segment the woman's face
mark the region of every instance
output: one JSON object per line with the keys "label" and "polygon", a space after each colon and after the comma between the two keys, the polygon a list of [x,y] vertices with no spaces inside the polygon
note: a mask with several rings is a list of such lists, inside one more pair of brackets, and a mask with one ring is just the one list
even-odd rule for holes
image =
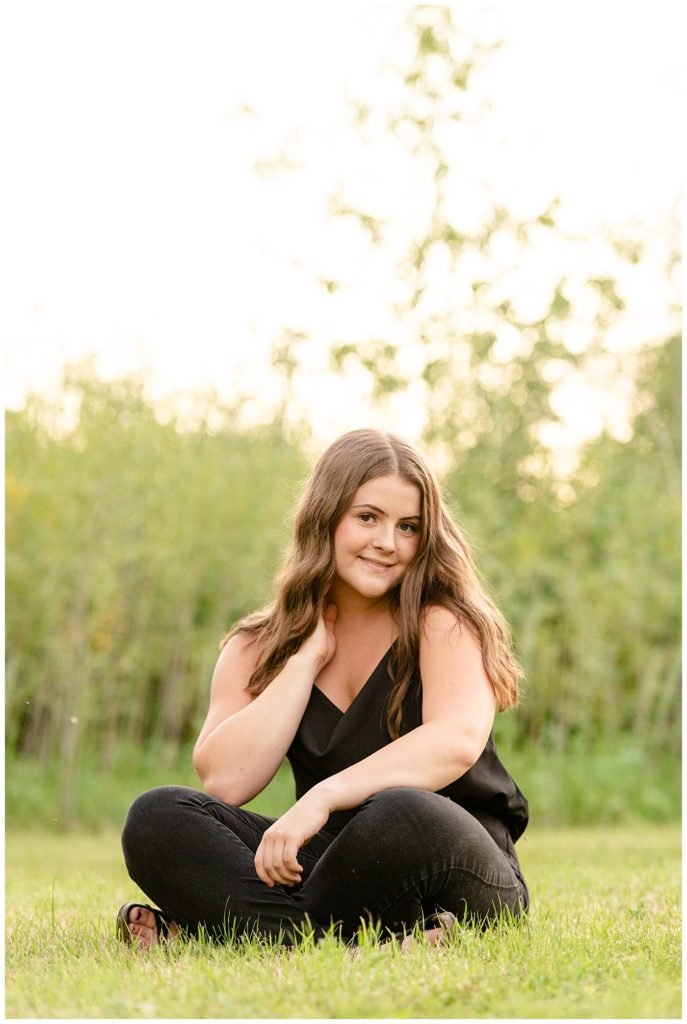
{"label": "woman's face", "polygon": [[369,480],[357,490],[349,507],[336,527],[334,535],[335,564],[338,581],[347,585],[363,596],[373,599],[381,597],[399,584],[417,550],[420,532],[421,494],[417,486],[396,475],[388,475]]}

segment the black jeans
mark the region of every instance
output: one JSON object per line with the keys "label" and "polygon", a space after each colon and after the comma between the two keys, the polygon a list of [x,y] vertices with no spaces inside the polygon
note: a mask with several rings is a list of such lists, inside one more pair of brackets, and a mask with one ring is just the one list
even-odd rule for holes
{"label": "black jeans", "polygon": [[398,933],[442,910],[483,926],[496,918],[505,907],[516,916],[528,908],[528,894],[509,835],[497,818],[481,822],[446,797],[413,788],[388,789],[370,797],[338,833],[325,827],[298,852],[303,869],[302,881],[293,887],[264,885],[255,872],[254,856],[264,831],[276,820],[225,803],[205,793],[184,787],[166,786],[144,793],[131,805],[121,837],[128,874],[166,916],[194,935],[201,925],[212,937],[227,941],[248,931],[290,944],[311,927],[318,939],[333,922],[340,937],[351,938],[363,922],[378,922],[386,932]]}

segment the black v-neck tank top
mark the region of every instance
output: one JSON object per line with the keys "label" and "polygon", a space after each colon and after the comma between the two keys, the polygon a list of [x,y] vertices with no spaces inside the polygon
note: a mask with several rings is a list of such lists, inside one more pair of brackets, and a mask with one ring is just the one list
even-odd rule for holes
{"label": "black v-neck tank top", "polygon": [[[294,774],[297,800],[317,783],[347,768],[393,741],[386,725],[386,703],[391,685],[389,670],[390,647],[346,712],[342,711],[315,685],[295,736],[287,754]],[[484,823],[490,832],[495,831],[488,825],[495,819],[503,824],[514,841],[523,833],[528,821],[528,802],[498,758],[492,733],[483,752],[470,770],[438,792],[463,807]],[[403,733],[422,725],[422,690],[419,672],[406,697],[403,707]],[[355,810],[333,812],[326,828],[338,831],[353,817]]]}

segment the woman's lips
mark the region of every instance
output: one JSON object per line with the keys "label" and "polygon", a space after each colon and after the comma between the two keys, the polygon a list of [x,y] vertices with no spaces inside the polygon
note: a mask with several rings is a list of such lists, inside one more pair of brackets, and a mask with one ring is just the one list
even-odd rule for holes
{"label": "woman's lips", "polygon": [[371,571],[382,574],[393,567],[394,563],[383,563],[367,558],[364,556],[358,556]]}

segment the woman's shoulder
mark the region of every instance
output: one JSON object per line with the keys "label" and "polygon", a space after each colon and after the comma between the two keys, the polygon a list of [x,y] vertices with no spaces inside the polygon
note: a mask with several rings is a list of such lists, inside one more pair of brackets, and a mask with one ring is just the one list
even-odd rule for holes
{"label": "woman's shoulder", "polygon": [[219,663],[230,661],[234,663],[238,662],[250,669],[251,674],[258,664],[264,651],[265,645],[264,641],[255,634],[247,630],[239,629],[231,632],[225,636],[220,645]]}
{"label": "woman's shoulder", "polygon": [[454,641],[459,638],[464,637],[468,638],[468,642],[479,641],[477,633],[473,626],[457,611],[445,605],[437,604],[426,605],[421,614],[420,625],[420,646],[424,647],[448,641]]}
{"label": "woman's shoulder", "polygon": [[234,653],[251,653],[258,658],[266,646],[264,639],[264,632],[270,617],[270,609],[261,609],[247,614],[238,621],[234,625],[225,635],[219,645],[222,650],[230,646]]}
{"label": "woman's shoulder", "polygon": [[444,605],[438,604],[428,604],[422,610],[420,620],[421,627],[423,631],[432,632],[436,631],[445,632],[461,627],[462,617],[455,611]]}

